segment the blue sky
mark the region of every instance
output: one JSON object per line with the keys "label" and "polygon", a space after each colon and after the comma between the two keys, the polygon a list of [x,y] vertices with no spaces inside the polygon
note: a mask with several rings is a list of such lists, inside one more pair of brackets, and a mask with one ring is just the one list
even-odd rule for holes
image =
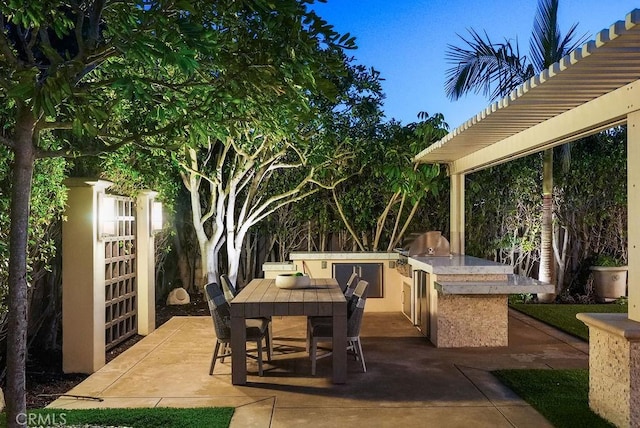
{"label": "blue sky", "polygon": [[[356,37],[358,49],[351,52],[358,63],[377,68],[385,80],[382,85],[387,96],[384,109],[386,117],[400,120],[405,124],[416,121],[418,112],[443,113],[451,129],[457,127],[486,107],[489,101],[481,95],[471,95],[454,102],[447,100],[444,91],[445,70],[451,66],[444,60],[447,44],[462,45],[457,33],[466,36],[468,27],[479,31],[486,30],[492,41],[500,42],[505,38],[518,39],[521,52],[528,53],[530,35],[537,4],[536,0],[487,0],[481,1],[427,0],[329,0],[326,4],[317,3],[312,7],[341,33],[349,32]],[[597,32],[624,18],[627,13],[640,6],[637,1],[627,0],[561,0],[559,10],[561,31],[565,32],[574,23],[578,23],[578,34],[587,34],[590,41]]]}

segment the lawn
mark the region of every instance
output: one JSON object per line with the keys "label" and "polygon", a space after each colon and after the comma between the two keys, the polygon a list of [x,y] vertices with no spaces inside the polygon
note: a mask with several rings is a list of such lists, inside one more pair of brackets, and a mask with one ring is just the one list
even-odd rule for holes
{"label": "lawn", "polygon": [[[136,428],[185,428],[200,427],[225,428],[229,427],[231,418],[235,410],[229,406],[220,408],[135,408],[113,409],[79,409],[75,410],[63,409],[45,409],[29,410],[26,421],[31,426],[66,426],[70,425],[85,426],[124,426]],[[2,414],[0,421],[0,427],[6,427],[6,414]]]}
{"label": "lawn", "polygon": [[541,321],[582,339],[588,342],[588,329],[585,324],[580,321],[576,318],[576,313],[628,313],[628,306],[626,303],[622,304],[615,303],[603,304],[536,304],[514,303],[509,306],[517,310]]}
{"label": "lawn", "polygon": [[[587,369],[575,370],[501,370],[492,373],[502,382],[514,391],[543,415],[556,427],[611,427],[612,425],[591,411],[588,404],[589,376]],[[511,303],[511,307],[543,322],[582,339],[588,342],[588,327],[576,318],[577,313],[628,313],[628,307],[626,303],[622,304],[615,303],[607,304],[535,304]]]}
{"label": "lawn", "polygon": [[556,427],[561,428],[582,427],[596,428],[613,426],[592,411],[588,404],[588,369],[576,369],[574,370],[503,370],[492,372],[496,377],[520,396],[539,412]]}

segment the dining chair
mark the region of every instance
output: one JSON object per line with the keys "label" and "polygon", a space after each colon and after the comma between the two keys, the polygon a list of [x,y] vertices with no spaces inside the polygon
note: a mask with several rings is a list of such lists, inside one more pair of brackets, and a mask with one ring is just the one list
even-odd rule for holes
{"label": "dining chair", "polygon": [[227,274],[220,275],[221,285],[224,294],[227,301],[230,302],[238,294],[238,290],[230,280]]}
{"label": "dining chair", "polygon": [[[347,283],[348,285],[344,294],[347,301],[347,317],[349,317],[354,310],[359,298],[367,292],[368,282],[360,279],[357,273],[353,272]],[[327,323],[331,322],[331,317],[325,317],[314,317],[316,323],[322,322]],[[308,329],[306,340],[306,351],[310,353],[311,338]],[[324,318],[324,320],[320,320],[320,318]]]}
{"label": "dining chair", "polygon": [[[347,351],[353,351],[356,360],[360,360],[364,372],[366,373],[366,366],[362,349],[360,337],[360,332],[366,300],[366,291],[369,284],[365,281],[359,281],[351,298],[348,299],[347,306]],[[323,358],[332,354],[332,351],[318,355],[318,343],[332,341],[333,337],[333,325],[331,317],[309,317],[308,322],[309,353],[311,360],[311,371],[312,375],[316,375],[316,364],[318,359]]]}
{"label": "dining chair", "polygon": [[354,288],[354,290],[353,295],[359,297],[366,297],[366,296],[368,289],[369,284],[367,281],[361,280],[357,277],[357,284]]}
{"label": "dining chair", "polygon": [[[232,283],[227,274],[221,274],[220,277],[221,282],[222,290],[228,302],[232,301],[239,292],[239,289]],[[269,317],[259,317],[258,319],[264,320],[268,322],[268,340],[269,352],[273,355],[273,331],[271,322],[273,318]]]}
{"label": "dining chair", "polygon": [[345,284],[344,289],[341,285],[342,290],[345,295],[345,297],[349,298],[353,293],[355,288],[359,281],[359,276],[356,272],[352,272],[351,276]]}
{"label": "dining chair", "polygon": [[[210,367],[209,375],[212,375],[214,370],[217,359],[225,360],[224,358],[231,355],[230,343],[231,337],[231,325],[230,306],[218,284],[214,282],[205,285],[205,291],[216,334],[216,343]],[[262,341],[265,340],[267,347],[267,360],[271,362],[271,355],[269,337],[267,333],[269,322],[264,319],[245,319],[246,331],[246,342],[256,342],[257,350],[258,373],[261,377],[263,374]]]}

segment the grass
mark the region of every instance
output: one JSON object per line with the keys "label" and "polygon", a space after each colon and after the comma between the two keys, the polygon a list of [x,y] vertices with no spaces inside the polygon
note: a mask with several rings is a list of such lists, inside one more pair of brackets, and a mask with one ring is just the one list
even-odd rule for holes
{"label": "grass", "polygon": [[[168,428],[215,427],[228,428],[235,408],[227,407],[212,408],[133,408],[111,409],[46,409],[28,410],[28,426],[67,426],[71,425],[88,426],[124,426],[136,428],[155,428],[159,427]],[[0,427],[6,427],[6,414],[2,414],[0,421]]]}
{"label": "grass", "polygon": [[587,427],[593,428],[614,426],[590,410],[588,403],[588,369],[576,369],[574,370],[501,370],[493,372],[496,377],[520,396],[556,427],[563,428],[569,428],[574,427],[578,428]]}
{"label": "grass", "polygon": [[628,305],[615,303],[605,304],[535,304],[513,303],[509,306],[519,311],[570,334],[588,341],[588,330],[587,326],[576,318],[577,313],[628,313]]}

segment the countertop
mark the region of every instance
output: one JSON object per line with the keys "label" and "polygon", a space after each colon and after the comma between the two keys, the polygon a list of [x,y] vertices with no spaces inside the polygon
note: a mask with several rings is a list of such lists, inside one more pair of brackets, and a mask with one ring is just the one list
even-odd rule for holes
{"label": "countertop", "polygon": [[452,254],[449,256],[439,256],[435,257],[419,256],[409,256],[408,263],[415,269],[425,271],[432,274],[478,274],[482,275],[491,274],[513,274],[513,267],[488,260],[470,256],[457,254]]}
{"label": "countertop", "polygon": [[534,279],[519,275],[508,275],[507,281],[495,281],[479,282],[435,281],[435,289],[439,291],[443,294],[453,295],[486,294],[508,294],[531,293],[553,293],[555,289],[553,284],[542,282]]}
{"label": "countertop", "polygon": [[400,256],[398,253],[390,252],[293,252],[288,256],[292,260],[368,260],[398,260]]}

